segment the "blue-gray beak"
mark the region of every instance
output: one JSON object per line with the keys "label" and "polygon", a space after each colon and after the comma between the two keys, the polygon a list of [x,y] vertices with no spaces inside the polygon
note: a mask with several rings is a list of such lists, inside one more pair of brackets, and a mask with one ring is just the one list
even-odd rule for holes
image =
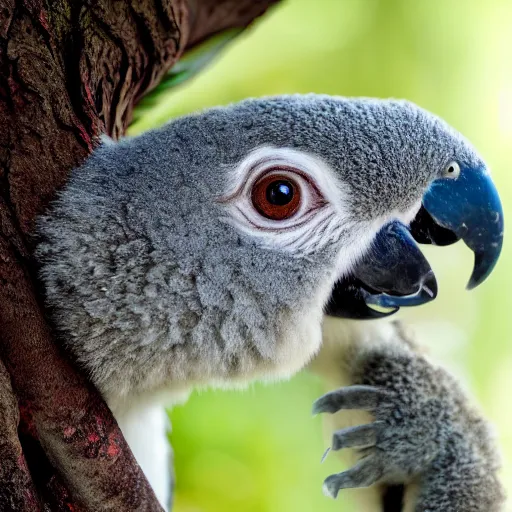
{"label": "blue-gray beak", "polygon": [[[423,204],[417,216],[408,228],[397,221],[385,226],[378,234],[371,250],[350,276],[337,282],[325,310],[326,314],[333,316],[363,319],[378,318],[395,313],[400,307],[420,305],[434,299],[438,293],[435,278],[428,263],[417,246],[415,242],[442,245],[448,245],[462,239],[475,255],[474,268],[467,287],[471,289],[479,285],[490,275],[500,255],[503,238],[503,211],[497,191],[487,171],[468,167],[462,167],[458,178],[441,178],[433,182],[423,197]],[[377,311],[371,306],[386,307],[387,311]]]}
{"label": "blue-gray beak", "polygon": [[467,286],[468,290],[474,288],[480,284],[490,275],[498,260],[502,247],[504,226],[503,211],[498,193],[486,169],[475,169],[467,167],[462,169],[459,176],[456,180],[444,178],[434,181],[424,197],[422,204],[438,225],[452,232],[458,238],[462,239],[469,248],[474,252],[475,260],[473,271]]}
{"label": "blue-gray beak", "polygon": [[[371,249],[357,267],[351,277],[337,281],[325,310],[326,315],[359,319],[380,318],[394,313],[402,306],[421,305],[437,297],[437,283],[429,264],[418,247],[407,227],[396,221],[387,225],[379,232]],[[388,309],[388,311],[379,311],[369,306],[375,306]]]}

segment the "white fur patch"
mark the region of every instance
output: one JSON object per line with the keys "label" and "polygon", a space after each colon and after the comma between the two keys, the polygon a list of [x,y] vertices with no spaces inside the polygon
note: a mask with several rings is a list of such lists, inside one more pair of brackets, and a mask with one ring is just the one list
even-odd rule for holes
{"label": "white fur patch", "polygon": [[134,402],[122,410],[116,412],[115,417],[131,450],[149,482],[157,498],[164,509],[168,510],[171,497],[171,477],[172,465],[170,446],[167,437],[167,433],[170,427],[166,412],[162,405],[154,402],[150,404],[139,402]]}

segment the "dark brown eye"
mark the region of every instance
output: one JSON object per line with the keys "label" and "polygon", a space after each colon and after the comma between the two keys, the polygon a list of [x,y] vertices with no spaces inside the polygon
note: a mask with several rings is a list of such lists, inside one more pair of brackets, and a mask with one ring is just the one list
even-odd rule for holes
{"label": "dark brown eye", "polygon": [[254,184],[251,197],[253,205],[260,214],[265,217],[274,220],[284,220],[293,216],[299,208],[301,199],[300,187],[297,184],[290,176],[277,174],[270,174],[261,178]]}

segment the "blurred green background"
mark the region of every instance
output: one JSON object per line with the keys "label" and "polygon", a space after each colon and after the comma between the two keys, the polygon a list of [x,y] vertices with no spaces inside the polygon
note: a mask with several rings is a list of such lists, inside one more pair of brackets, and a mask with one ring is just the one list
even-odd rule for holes
{"label": "blurred green background", "polygon": [[[502,197],[506,216],[512,203],[512,29],[512,2],[508,0],[420,0],[287,0],[269,12],[223,51],[222,56],[190,83],[159,95],[157,105],[143,113],[130,130],[133,134],[187,112],[248,97],[282,93],[313,92],[346,95],[407,98],[440,115],[469,138],[489,162]],[[198,393],[171,413],[177,477],[175,508],[176,512],[214,512],[240,510],[250,512],[359,511],[347,491],[335,502],[324,497],[321,491],[323,478],[344,468],[333,455],[321,466],[320,459],[327,442],[323,439],[321,419],[310,417],[311,402],[325,391],[321,380],[303,373],[290,381],[274,385],[254,385],[247,391],[215,391]],[[512,406],[512,255],[510,237],[506,238],[502,257],[490,280],[471,294],[464,290],[472,265],[471,253],[458,244],[440,251],[430,247],[426,252],[441,286],[438,299],[429,305],[399,314],[413,324],[419,337],[432,353],[464,381],[497,429],[504,454],[503,481],[512,495]]]}

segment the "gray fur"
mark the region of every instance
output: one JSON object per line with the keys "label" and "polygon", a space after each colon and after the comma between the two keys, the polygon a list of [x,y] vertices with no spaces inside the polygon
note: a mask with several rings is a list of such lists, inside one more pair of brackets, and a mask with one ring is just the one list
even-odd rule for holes
{"label": "gray fur", "polygon": [[[380,218],[410,211],[451,160],[476,168],[484,164],[468,142],[438,118],[405,101],[387,101],[307,95],[251,100],[176,120],[162,128],[119,143],[103,144],[72,176],[48,215],[39,220],[38,233],[40,240],[36,254],[51,316],[69,351],[86,370],[112,406],[120,406],[118,417],[138,420],[139,403],[146,403],[146,395],[169,389],[177,395],[196,385],[242,383],[255,378],[272,378],[290,375],[304,366],[320,347],[323,305],[337,276],[340,257],[359,233],[342,231],[308,254],[270,248],[223,220],[227,211],[219,200],[229,188],[229,173],[253,150],[265,146],[296,149],[328,164],[336,176],[353,225],[375,225],[375,236]],[[378,351],[352,351],[351,367],[354,384],[363,384],[343,397],[367,408],[376,406],[376,426],[339,434],[337,446],[377,443],[380,453],[377,465],[367,460],[356,470],[337,477],[338,486],[366,485],[377,478],[420,478],[422,483],[417,511],[493,511],[499,492],[493,474],[494,455],[484,422],[468,408],[456,383],[405,348],[397,352],[383,348]],[[485,484],[489,490],[488,505],[480,505]],[[160,500],[167,501],[164,477]],[[385,393],[368,391],[368,386],[389,391]],[[147,449],[143,444],[137,457],[143,457]]]}
{"label": "gray fur", "polygon": [[[318,302],[318,289],[339,277],[334,274],[335,259],[343,248],[342,236],[306,258],[263,247],[224,221],[218,198],[226,189],[227,172],[252,150],[263,145],[300,149],[327,162],[350,193],[348,199],[356,220],[375,219],[396,210],[405,211],[420,200],[426,188],[453,159],[475,167],[482,162],[467,141],[438,118],[406,101],[337,98],[310,95],[256,99],[178,119],[162,128],[116,144],[104,144],[74,173],[49,214],[38,223],[41,240],[36,255],[42,266],[41,275],[54,321],[69,349],[107,397],[125,396],[172,386],[180,390],[194,384],[220,383],[291,374],[305,364],[319,347],[313,346],[294,367],[282,372],[283,359],[302,349],[304,342],[295,331],[303,318],[320,331],[323,304]],[[289,338],[298,340],[278,356],[281,336],[289,330]]]}
{"label": "gray fur", "polygon": [[[493,433],[481,415],[470,403],[457,381],[444,369],[436,366],[413,350],[397,324],[395,339],[381,342],[374,337],[371,344],[355,344],[345,361],[349,379],[354,385],[326,394],[315,403],[315,410],[332,413],[342,409],[367,409],[369,389],[382,398],[375,402],[372,412],[375,422],[358,431],[358,427],[350,427],[335,433],[333,437],[333,448],[360,447],[362,460],[358,465],[342,473],[328,477],[325,483],[326,492],[335,497],[342,488],[374,485],[375,483],[416,485],[418,490],[413,498],[407,493],[406,509],[418,512],[497,512],[503,509],[504,494],[496,473],[501,465]],[[346,395],[352,397],[349,404],[345,399]],[[356,396],[360,394],[359,407]]]}

